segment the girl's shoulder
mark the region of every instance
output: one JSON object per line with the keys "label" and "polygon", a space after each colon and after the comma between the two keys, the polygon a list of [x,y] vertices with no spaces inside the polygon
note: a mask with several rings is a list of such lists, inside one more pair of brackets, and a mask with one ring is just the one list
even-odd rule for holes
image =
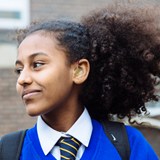
{"label": "girl's shoulder", "polygon": [[126,130],[127,132],[130,145],[131,152],[130,159],[133,160],[131,159],[144,160],[149,159],[149,158],[154,160],[158,160],[158,158],[156,154],[151,146],[148,142],[146,138],[143,135],[137,128],[130,126],[126,126]]}
{"label": "girl's shoulder", "polygon": [[138,138],[143,137],[143,134],[140,132],[141,131],[136,128],[132,126],[126,125],[125,125],[127,133],[129,137],[137,137]]}
{"label": "girl's shoulder", "polygon": [[126,125],[126,127],[125,125],[126,129],[129,141],[131,146],[135,145],[136,143],[147,144],[148,144],[147,140],[146,140],[141,131],[136,128],[132,126]]}

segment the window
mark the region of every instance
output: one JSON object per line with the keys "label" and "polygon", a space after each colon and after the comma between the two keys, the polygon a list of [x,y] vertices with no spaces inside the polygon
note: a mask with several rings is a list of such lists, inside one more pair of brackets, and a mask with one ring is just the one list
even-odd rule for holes
{"label": "window", "polygon": [[0,0],[0,29],[9,29],[22,28],[29,24],[29,13],[30,15],[29,6],[29,0]]}

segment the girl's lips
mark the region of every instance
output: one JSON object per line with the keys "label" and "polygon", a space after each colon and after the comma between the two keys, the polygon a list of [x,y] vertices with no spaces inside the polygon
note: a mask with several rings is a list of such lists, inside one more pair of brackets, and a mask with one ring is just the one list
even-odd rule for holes
{"label": "girl's lips", "polygon": [[27,90],[23,92],[22,97],[23,100],[27,100],[33,98],[35,96],[40,95],[38,94],[42,91],[38,90]]}

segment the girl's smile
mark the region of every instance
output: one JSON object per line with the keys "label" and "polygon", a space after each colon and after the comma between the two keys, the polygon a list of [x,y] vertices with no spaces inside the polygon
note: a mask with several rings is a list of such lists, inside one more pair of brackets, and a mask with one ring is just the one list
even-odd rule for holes
{"label": "girl's smile", "polygon": [[28,100],[38,96],[40,96],[42,91],[40,90],[35,89],[31,89],[29,90],[24,90],[22,93],[22,99],[24,100]]}

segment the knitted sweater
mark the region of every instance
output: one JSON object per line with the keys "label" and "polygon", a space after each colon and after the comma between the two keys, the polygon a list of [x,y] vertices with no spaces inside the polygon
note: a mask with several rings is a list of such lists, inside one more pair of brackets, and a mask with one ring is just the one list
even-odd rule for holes
{"label": "knitted sweater", "polygon": [[[93,130],[89,146],[86,148],[81,158],[81,160],[121,160],[121,158],[113,145],[110,141],[106,136],[100,123],[94,120],[92,120],[93,128]],[[138,130],[132,127],[128,126],[126,126],[126,128],[128,136],[131,149],[130,160],[158,160],[158,158],[149,144]],[[23,146],[21,154],[20,160],[56,160],[49,152],[49,154],[45,156],[41,147],[40,144],[37,133],[36,124],[35,127],[28,130],[24,140]]]}

